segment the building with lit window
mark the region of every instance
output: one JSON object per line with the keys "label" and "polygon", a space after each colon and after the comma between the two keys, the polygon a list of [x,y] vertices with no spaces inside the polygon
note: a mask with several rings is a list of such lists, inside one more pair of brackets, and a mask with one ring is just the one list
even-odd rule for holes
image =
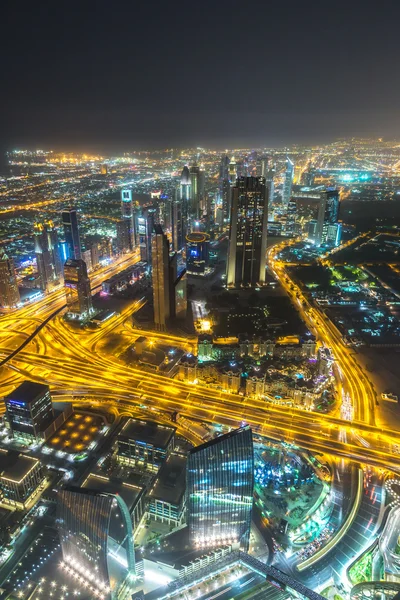
{"label": "building with lit window", "polygon": [[40,462],[38,459],[10,450],[0,449],[0,504],[6,508],[23,510],[31,507],[43,490],[47,482],[44,471]]}
{"label": "building with lit window", "polygon": [[283,188],[282,195],[282,203],[284,207],[287,207],[289,203],[291,195],[294,176],[294,164],[287,156],[286,163],[286,168],[284,178]]}
{"label": "building with lit window", "polygon": [[92,312],[92,302],[90,280],[88,276],[86,263],[81,259],[77,260],[73,259],[68,259],[64,266],[64,283],[67,307],[67,314],[70,318],[79,319],[83,319],[89,317]]}
{"label": "building with lit window", "polygon": [[128,242],[128,250],[131,251],[135,248],[137,242],[136,237],[136,209],[135,204],[133,198],[133,193],[131,189],[121,189],[121,215],[123,220],[127,222],[127,234],[129,239]]}
{"label": "building with lit window", "polygon": [[67,248],[68,259],[75,259],[77,260],[81,258],[81,247],[78,223],[77,211],[73,208],[69,208],[66,210],[62,211],[62,220],[64,231],[64,235]]}
{"label": "building with lit window", "polygon": [[117,221],[116,228],[116,247],[118,252],[121,253],[129,252],[132,248],[131,247],[131,235],[130,224],[129,220],[125,219],[121,219]]}
{"label": "building with lit window", "polygon": [[192,449],[189,454],[187,472],[187,493],[189,534],[192,545],[197,548],[221,546],[225,544],[237,544],[247,552],[249,543],[253,498],[254,476],[254,460],[252,431],[247,425]]}
{"label": "building with lit window", "polygon": [[257,287],[265,283],[267,233],[268,213],[268,196],[264,177],[240,177],[232,189],[232,202],[227,269],[227,288],[238,288],[242,287],[249,288]]}
{"label": "building with lit window", "polygon": [[106,600],[131,598],[132,586],[135,576],[135,563],[132,524],[127,506],[121,496],[94,490],[70,487],[59,491],[57,506],[57,525],[59,533],[64,564],[78,573],[84,578],[93,583]]}
{"label": "building with lit window", "polygon": [[157,330],[165,331],[171,314],[170,309],[171,291],[170,287],[169,250],[169,242],[160,225],[156,225],[154,229],[154,233],[152,237],[152,270],[153,292],[154,320],[155,326]]}
{"label": "building with lit window", "polygon": [[207,233],[199,232],[192,232],[187,234],[186,239],[186,254],[187,270],[188,274],[203,275],[205,274],[209,263],[209,251],[210,237]]}
{"label": "building with lit window", "polygon": [[58,235],[56,230],[52,221],[34,224],[34,241],[36,260],[40,284],[40,288],[44,291],[51,291],[62,282],[62,274],[61,247],[58,240]]}
{"label": "building with lit window", "polygon": [[14,263],[12,259],[8,257],[3,248],[0,251],[0,305],[5,308],[15,308],[20,301],[20,295],[15,272]]}
{"label": "building with lit window", "polygon": [[136,465],[141,465],[151,470],[158,470],[161,465],[166,459],[174,448],[176,428],[149,421],[145,421],[136,419],[129,419],[123,427],[117,438],[116,447],[116,453],[117,459],[121,464]]}
{"label": "building with lit window", "polygon": [[137,219],[137,226],[136,226],[138,241],[140,252],[140,260],[151,264],[152,260],[152,235],[154,231],[154,227],[158,219],[157,214],[157,210],[155,206],[147,206],[142,209],[141,214]]}
{"label": "building with lit window", "polygon": [[29,381],[24,381],[11,393],[5,397],[6,412],[11,432],[13,437],[23,439],[29,442],[37,442],[45,440],[46,431],[54,420],[54,414],[50,392],[48,385],[38,383]]}
{"label": "building with lit window", "polygon": [[184,519],[185,514],[186,498],[185,492],[186,486],[186,473],[187,457],[177,452],[172,452],[168,457],[162,466],[152,487],[148,495],[148,512],[149,516],[159,521],[168,523],[176,528],[181,525]]}

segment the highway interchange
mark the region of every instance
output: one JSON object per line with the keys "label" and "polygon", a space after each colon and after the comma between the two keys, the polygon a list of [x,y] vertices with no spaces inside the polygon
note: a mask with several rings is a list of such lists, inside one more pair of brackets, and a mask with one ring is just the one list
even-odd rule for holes
{"label": "highway interchange", "polygon": [[[295,302],[301,315],[318,338],[332,348],[339,371],[338,387],[349,394],[354,403],[355,421],[350,423],[336,416],[274,405],[270,403],[170,379],[158,374],[127,366],[114,357],[102,352],[101,341],[112,331],[122,327],[133,340],[144,332],[133,329],[131,315],[142,306],[142,300],[137,300],[118,315],[95,330],[72,330],[59,314],[55,316],[3,368],[0,375],[4,394],[9,393],[22,378],[48,382],[52,391],[69,396],[90,396],[112,405],[136,408],[146,406],[147,410],[158,409],[167,415],[175,411],[190,418],[236,426],[244,421],[251,424],[258,433],[314,451],[355,460],[400,472],[400,456],[393,453],[393,446],[400,443],[400,432],[381,428],[375,412],[375,399],[372,386],[342,341],[338,332],[321,311],[311,306],[288,275],[283,264],[275,258],[280,246],[273,246],[268,253],[268,262],[271,270]],[[0,357],[5,358],[21,344],[45,320],[64,304],[64,291],[60,290],[37,302],[2,317],[0,324]],[[91,278],[93,288],[114,273],[137,260],[137,255],[123,256],[115,263],[100,270]],[[181,346],[187,351],[194,351],[195,339],[149,332],[154,340]]]}

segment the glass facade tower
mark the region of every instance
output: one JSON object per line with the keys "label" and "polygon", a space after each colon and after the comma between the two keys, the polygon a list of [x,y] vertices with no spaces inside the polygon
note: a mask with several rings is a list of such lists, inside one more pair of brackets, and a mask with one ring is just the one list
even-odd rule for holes
{"label": "glass facade tower", "polygon": [[65,240],[67,245],[68,258],[73,259],[81,259],[81,247],[78,223],[77,213],[74,208],[70,208],[63,211],[62,214],[62,220],[64,231]]}
{"label": "glass facade tower", "polygon": [[243,551],[248,551],[253,500],[254,474],[254,454],[251,428],[247,426],[230,432],[191,450],[189,455],[187,473],[188,514],[189,536],[194,547],[203,548],[221,546],[228,543],[238,543]]}
{"label": "glass facade tower", "polygon": [[229,247],[227,269],[227,285],[230,289],[243,287],[248,288],[257,287],[265,283],[267,233],[268,213],[268,196],[264,177],[240,177],[232,189],[232,203],[230,225]]}
{"label": "glass facade tower", "polygon": [[72,487],[59,491],[57,509],[57,522],[64,562],[87,578],[93,576],[97,586],[108,600],[119,597],[121,587],[125,587],[135,575],[135,565],[132,524],[128,508],[123,499],[118,495],[98,492],[94,490]]}

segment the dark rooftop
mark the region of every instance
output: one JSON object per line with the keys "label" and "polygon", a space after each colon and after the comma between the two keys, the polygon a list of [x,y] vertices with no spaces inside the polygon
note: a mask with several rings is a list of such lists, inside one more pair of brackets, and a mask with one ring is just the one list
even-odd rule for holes
{"label": "dark rooftop", "polygon": [[129,419],[122,429],[118,437],[120,439],[130,439],[144,442],[158,448],[166,449],[176,431],[176,428],[160,424],[153,422],[134,419]]}
{"label": "dark rooftop", "polygon": [[42,395],[49,391],[49,386],[47,385],[34,382],[30,381],[24,381],[11,393],[6,396],[4,400],[14,400],[22,402],[29,403],[33,402],[39,395]]}
{"label": "dark rooftop", "polygon": [[116,478],[112,478],[94,473],[90,473],[83,483],[81,487],[102,493],[118,495],[124,500],[130,511],[132,511],[144,488],[139,486],[136,486],[132,484],[123,482]]}
{"label": "dark rooftop", "polygon": [[26,477],[26,476],[33,467],[39,463],[38,459],[30,457],[12,450],[6,450],[0,449],[0,478],[5,478],[15,482],[19,482]]}
{"label": "dark rooftop", "polygon": [[149,498],[161,500],[175,505],[179,505],[185,492],[186,486],[186,470],[187,456],[176,453],[172,453],[168,458],[161,468],[156,480],[149,494]]}

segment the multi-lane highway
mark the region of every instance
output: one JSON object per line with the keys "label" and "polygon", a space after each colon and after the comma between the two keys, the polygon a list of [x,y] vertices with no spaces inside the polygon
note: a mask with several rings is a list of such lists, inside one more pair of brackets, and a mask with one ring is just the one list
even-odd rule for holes
{"label": "multi-lane highway", "polygon": [[[105,323],[101,329],[93,331],[73,330],[57,315],[1,370],[2,394],[8,393],[23,378],[48,382],[54,391],[76,390],[76,396],[84,394],[104,399],[126,409],[140,405],[161,410],[167,414],[176,411],[191,418],[237,426],[243,421],[250,423],[257,432],[312,450],[400,471],[400,455],[393,454],[393,444],[399,444],[400,435],[397,431],[383,430],[374,425],[372,391],[331,326],[311,307],[299,291],[299,308],[307,319],[312,320],[313,328],[332,348],[343,375],[343,386],[355,400],[357,421],[350,423],[335,416],[309,412],[293,408],[280,407],[258,400],[169,379],[156,373],[150,373],[132,366],[128,367],[114,357],[102,352],[99,343],[111,330],[122,326],[131,331],[132,341],[143,332],[130,329],[131,314],[143,305],[139,299],[117,317]],[[61,290],[35,304],[3,317],[0,323],[0,353],[3,358],[13,350],[50,314],[65,301]],[[134,259],[131,255],[99,272],[93,278],[94,286]],[[272,268],[287,290],[292,284],[287,278],[284,269],[274,258],[275,254],[270,253],[269,257]],[[161,334],[160,342],[192,347],[194,340]],[[154,339],[158,339],[157,334],[150,332]]]}

